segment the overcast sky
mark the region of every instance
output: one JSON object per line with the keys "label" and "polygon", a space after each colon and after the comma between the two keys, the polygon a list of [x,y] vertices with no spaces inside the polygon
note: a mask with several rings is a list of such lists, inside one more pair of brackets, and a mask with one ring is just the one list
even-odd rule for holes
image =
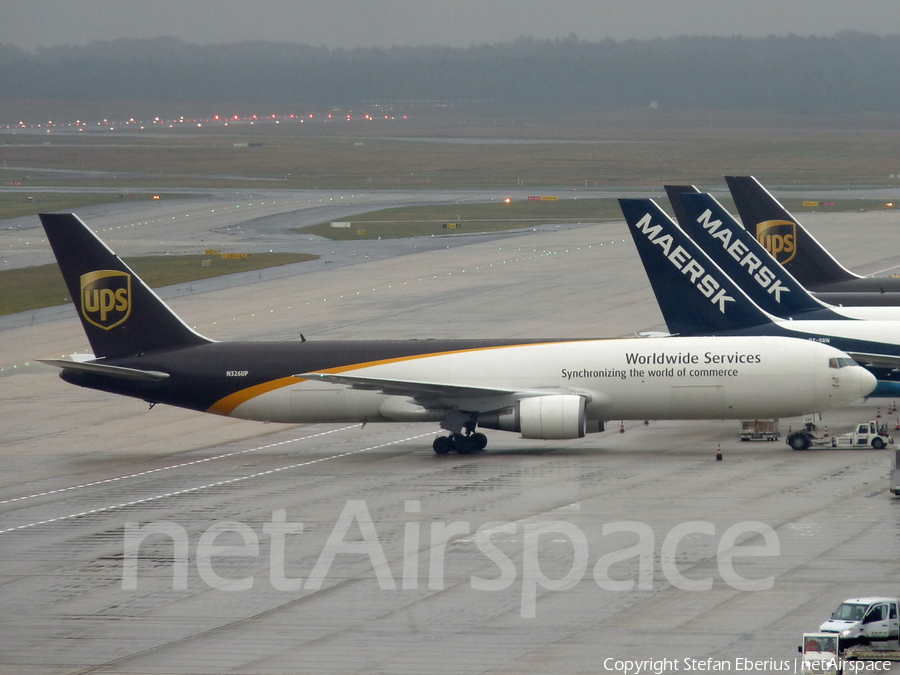
{"label": "overcast sky", "polygon": [[554,38],[573,34],[586,40],[668,37],[678,35],[831,35],[846,28],[879,34],[900,34],[900,3],[896,0],[0,0],[0,42],[31,50],[38,46],[83,45],[93,41],[130,37],[174,36],[200,44],[256,40],[285,41],[337,47],[444,44],[454,46],[511,41],[517,37]]}

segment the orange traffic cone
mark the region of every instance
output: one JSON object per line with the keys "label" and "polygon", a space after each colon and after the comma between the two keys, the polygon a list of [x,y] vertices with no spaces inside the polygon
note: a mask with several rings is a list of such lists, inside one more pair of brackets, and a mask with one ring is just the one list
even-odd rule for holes
{"label": "orange traffic cone", "polygon": [[828,437],[829,435],[827,424],[824,429],[824,433],[823,437]]}
{"label": "orange traffic cone", "polygon": [[624,433],[625,432],[624,425],[624,421],[622,421],[620,425],[620,429],[619,431],[620,433]]}

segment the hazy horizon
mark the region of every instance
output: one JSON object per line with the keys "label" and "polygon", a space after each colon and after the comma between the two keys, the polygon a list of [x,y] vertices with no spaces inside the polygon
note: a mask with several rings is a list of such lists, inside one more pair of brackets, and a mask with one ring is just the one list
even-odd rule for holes
{"label": "hazy horizon", "polygon": [[686,35],[763,37],[769,35],[830,36],[848,29],[880,35],[900,34],[900,15],[893,0],[859,0],[853,4],[834,0],[747,0],[741,3],[723,3],[719,0],[644,0],[639,3],[616,0],[560,0],[552,4],[541,0],[417,0],[267,0],[251,3],[235,0],[148,0],[139,3],[116,0],[7,0],[3,3],[0,42],[28,51],[55,46],[82,46],[93,42],[126,38],[177,37],[194,44],[222,44],[253,40],[297,43],[336,48],[441,45],[457,47],[508,42],[524,36],[539,39],[563,38],[573,34],[586,41],[641,39]]}

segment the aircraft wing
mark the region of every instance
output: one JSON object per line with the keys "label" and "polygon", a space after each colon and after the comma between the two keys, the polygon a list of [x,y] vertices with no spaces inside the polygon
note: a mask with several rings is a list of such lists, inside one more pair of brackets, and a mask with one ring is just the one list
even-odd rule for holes
{"label": "aircraft wing", "polygon": [[587,392],[556,388],[518,390],[505,388],[465,386],[461,385],[413,381],[340,374],[316,373],[305,373],[294,376],[301,378],[351,386],[356,389],[379,391],[387,395],[406,396],[421,401],[436,401],[463,410],[482,412],[493,411],[514,405],[519,399],[551,394],[573,394],[583,396],[589,400],[591,396]]}
{"label": "aircraft wing", "polygon": [[39,362],[63,369],[102,375],[120,379],[142,381],[157,381],[169,378],[169,374],[164,372],[136,369],[90,362],[73,361],[62,359],[37,359]]}
{"label": "aircraft wing", "polygon": [[883,354],[876,354],[848,351],[845,352],[858,363],[865,367],[887,368],[894,369],[900,369],[900,356],[887,355]]}

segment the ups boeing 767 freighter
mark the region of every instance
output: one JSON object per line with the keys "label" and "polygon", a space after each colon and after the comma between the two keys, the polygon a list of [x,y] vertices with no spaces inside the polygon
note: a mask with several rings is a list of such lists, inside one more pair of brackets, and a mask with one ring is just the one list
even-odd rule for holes
{"label": "ups boeing 767 freighter", "polygon": [[61,377],[68,383],[143,400],[244,419],[290,423],[431,421],[449,432],[434,439],[434,452],[473,452],[484,448],[488,440],[478,427],[519,433],[527,439],[570,439],[603,430],[605,419],[710,419],[786,417],[838,407],[870,393],[876,379],[839,350],[817,342],[783,337],[675,337],[619,339],[463,339],[459,340],[216,342],[194,332],[121,260],[73,214],[43,214],[41,220],[94,353],[90,360],[46,359],[42,362],[61,368]]}

